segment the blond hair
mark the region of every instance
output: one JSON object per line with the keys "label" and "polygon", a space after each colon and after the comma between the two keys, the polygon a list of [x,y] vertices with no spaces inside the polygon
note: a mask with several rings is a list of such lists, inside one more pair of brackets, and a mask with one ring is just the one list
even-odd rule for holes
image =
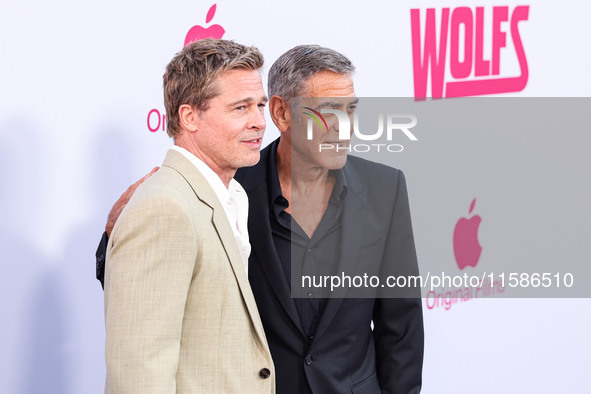
{"label": "blond hair", "polygon": [[218,95],[215,82],[216,78],[228,70],[258,70],[263,66],[264,60],[260,51],[254,47],[249,47],[227,40],[204,39],[188,44],[168,63],[163,79],[164,101],[167,117],[167,132],[170,137],[175,137],[179,132],[179,109],[181,105],[187,104],[199,110],[206,110],[210,99]]}

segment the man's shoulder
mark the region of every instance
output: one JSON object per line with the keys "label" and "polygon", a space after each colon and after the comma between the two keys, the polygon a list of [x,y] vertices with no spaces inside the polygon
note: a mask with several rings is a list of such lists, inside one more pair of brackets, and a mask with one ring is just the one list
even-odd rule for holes
{"label": "man's shoulder", "polygon": [[191,187],[185,178],[177,170],[163,165],[156,173],[142,183],[137,189],[122,212],[118,222],[127,220],[125,219],[149,216],[167,216],[174,212],[183,216],[191,217],[197,201]]}
{"label": "man's shoulder", "polygon": [[406,194],[406,180],[402,171],[393,167],[354,156],[349,156],[344,171],[348,186],[353,193],[365,193],[372,208],[379,210],[391,205],[396,201],[398,196]]}
{"label": "man's shoulder", "polygon": [[195,203],[196,199],[191,200],[188,187],[182,176],[172,168],[162,166],[160,169],[138,187],[121,213],[112,231],[109,241],[110,245],[130,236],[142,239],[149,236],[144,234],[152,234],[159,231],[180,231],[190,236],[195,226],[197,213],[200,212]]}
{"label": "man's shoulder", "polygon": [[156,173],[146,180],[139,186],[130,200],[130,204],[134,199],[140,201],[145,199],[158,198],[179,198],[184,195],[190,190],[189,185],[184,177],[177,170],[163,165]]}
{"label": "man's shoulder", "polygon": [[381,163],[377,163],[372,161],[355,156],[348,155],[347,162],[345,166],[345,171],[353,173],[358,176],[360,182],[366,186],[373,185],[380,186],[385,182],[397,184],[399,179],[399,178],[404,176],[401,170]]}
{"label": "man's shoulder", "polygon": [[181,153],[171,148],[167,153],[160,169],[140,185],[132,197],[132,199],[137,196],[136,200],[167,198],[184,202],[194,199],[196,194],[206,199],[215,193],[200,170]]}

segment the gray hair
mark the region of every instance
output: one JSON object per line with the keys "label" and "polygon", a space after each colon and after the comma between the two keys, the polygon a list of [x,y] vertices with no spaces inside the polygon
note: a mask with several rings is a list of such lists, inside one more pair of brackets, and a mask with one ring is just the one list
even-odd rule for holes
{"label": "gray hair", "polygon": [[282,55],[277,59],[269,70],[268,79],[268,87],[269,97],[276,95],[280,96],[287,101],[294,97],[300,96],[304,93],[305,85],[307,79],[318,72],[329,71],[339,74],[345,74],[350,75],[355,72],[355,68],[349,59],[342,54],[334,50],[316,45],[301,45],[293,48]]}

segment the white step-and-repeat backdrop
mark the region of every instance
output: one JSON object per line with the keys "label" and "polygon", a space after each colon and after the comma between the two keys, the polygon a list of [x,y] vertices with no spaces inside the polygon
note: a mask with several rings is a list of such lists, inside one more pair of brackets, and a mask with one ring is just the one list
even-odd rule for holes
{"label": "white step-and-repeat backdrop", "polygon": [[[347,55],[356,65],[355,88],[360,97],[440,97],[441,104],[460,96],[555,97],[591,97],[591,39],[590,6],[580,1],[397,1],[303,1],[296,2],[219,0],[212,11],[213,1],[106,1],[93,3],[65,0],[28,2],[4,0],[0,6],[0,300],[0,392],[30,394],[102,393],[105,375],[103,293],[94,276],[94,253],[112,204],[126,188],[160,162],[171,143],[164,130],[161,78],[166,64],[188,39],[209,33],[259,47],[267,59],[266,71],[280,54],[298,44],[313,43],[333,48]],[[438,193],[430,193],[425,180],[446,165],[446,151],[432,147],[450,140],[419,136],[424,143],[423,160],[402,155],[396,165],[406,171],[419,259],[440,258],[447,273],[461,275],[478,265],[485,270],[494,259],[508,258],[502,251],[528,248],[524,258],[556,255],[588,265],[589,209],[589,159],[584,159],[590,138],[583,133],[558,127],[537,146],[535,134],[528,137],[540,150],[508,157],[530,163],[528,174],[503,166],[502,184],[517,186],[502,194],[476,180],[469,161],[462,165],[453,151],[455,175],[449,175],[458,187],[446,190],[444,205]],[[591,387],[588,371],[591,349],[591,303],[590,299],[465,297],[453,301],[444,294],[432,294],[423,300],[426,338],[423,393],[590,393]],[[454,227],[462,217],[481,217],[479,261],[454,260]],[[542,198],[545,187],[552,190],[553,204],[536,204],[536,194],[521,195],[522,179],[536,173],[537,163],[545,170],[560,169],[533,181]],[[538,243],[528,235],[541,233],[546,215],[561,226],[560,236],[542,237]],[[492,169],[495,160],[508,160],[501,150],[497,157],[480,145],[473,156],[490,160],[477,168]],[[496,236],[504,226],[511,230],[506,249]],[[266,144],[279,135],[268,117]],[[430,207],[436,207],[447,221],[432,223]],[[498,215],[500,198],[507,208],[506,215]],[[520,136],[504,135],[506,142]],[[522,233],[525,242],[513,242]],[[539,117],[551,116],[547,111],[540,111]],[[545,206],[533,213],[531,206]],[[589,278],[575,277],[579,284]],[[557,272],[562,262],[556,257]]]}

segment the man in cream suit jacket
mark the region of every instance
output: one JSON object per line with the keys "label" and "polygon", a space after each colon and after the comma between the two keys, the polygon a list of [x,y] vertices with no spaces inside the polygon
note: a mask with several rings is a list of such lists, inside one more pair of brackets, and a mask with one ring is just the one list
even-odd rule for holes
{"label": "man in cream suit jacket", "polygon": [[223,40],[202,40],[187,46],[168,64],[164,79],[164,93],[169,135],[174,138],[175,147],[168,152],[161,168],[137,189],[116,224],[108,245],[105,278],[106,360],[107,364],[106,393],[127,394],[172,393],[234,393],[271,394],[275,392],[275,373],[270,353],[246,271],[249,249],[246,221],[247,197],[240,185],[232,179],[237,168],[258,163],[260,146],[265,127],[263,112],[266,101],[259,72],[264,60],[258,50]]}

